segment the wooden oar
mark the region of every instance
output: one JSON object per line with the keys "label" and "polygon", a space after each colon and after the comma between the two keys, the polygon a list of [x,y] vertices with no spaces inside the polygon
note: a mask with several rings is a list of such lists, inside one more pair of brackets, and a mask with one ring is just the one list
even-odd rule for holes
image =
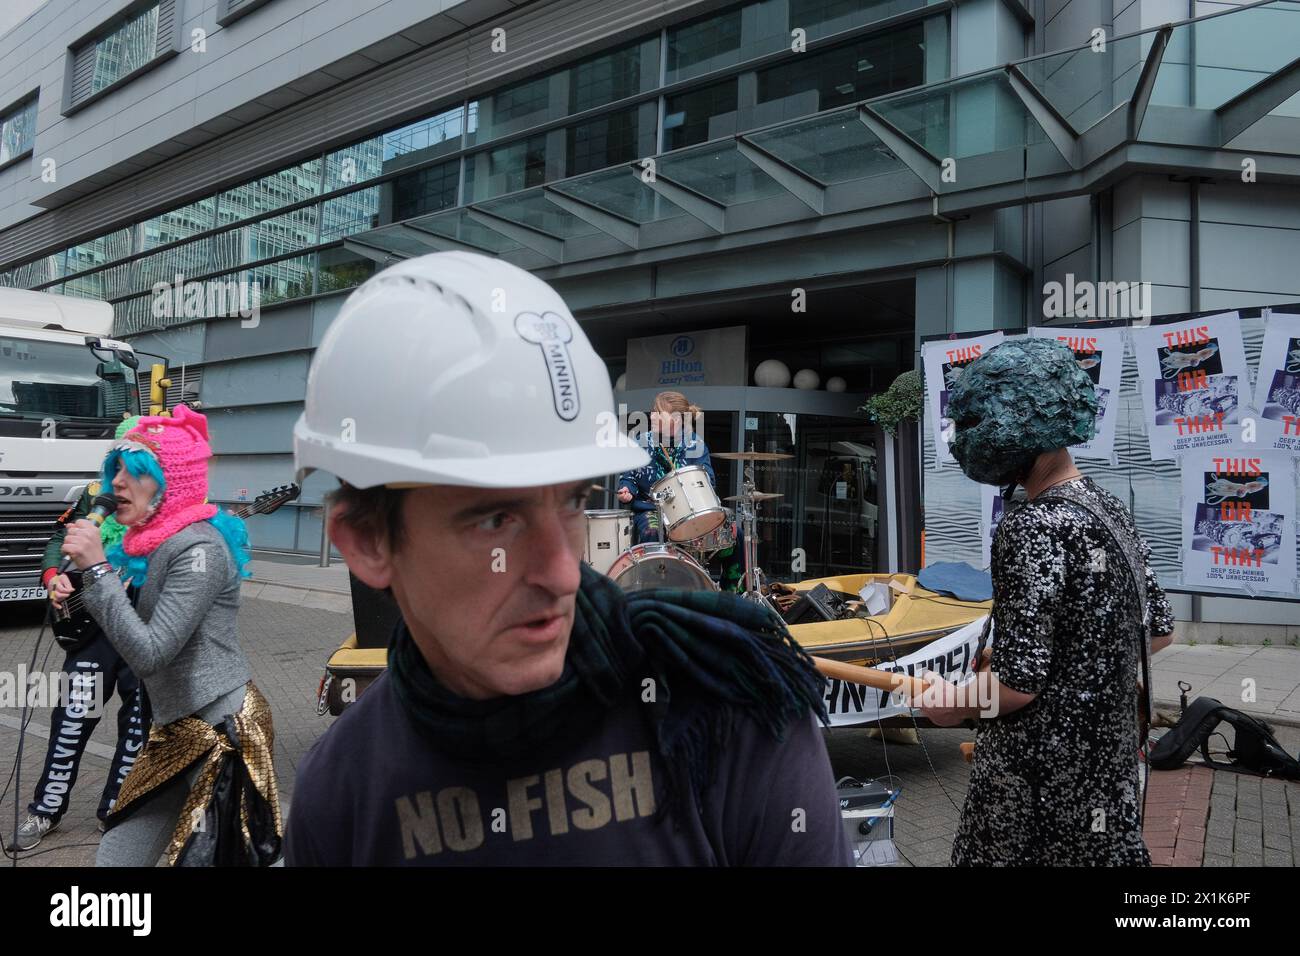
{"label": "wooden oar", "polygon": [[[868,686],[880,690],[902,693],[913,698],[921,696],[926,686],[922,679],[901,673],[894,673],[814,656],[813,660],[817,670],[825,676]],[[971,742],[964,742],[959,745],[963,758],[967,763],[972,762],[975,744]]]}
{"label": "wooden oar", "polygon": [[815,656],[813,660],[817,670],[826,676],[872,687],[879,690],[902,693],[913,698],[920,697],[926,686],[922,679],[902,673],[895,673]]}

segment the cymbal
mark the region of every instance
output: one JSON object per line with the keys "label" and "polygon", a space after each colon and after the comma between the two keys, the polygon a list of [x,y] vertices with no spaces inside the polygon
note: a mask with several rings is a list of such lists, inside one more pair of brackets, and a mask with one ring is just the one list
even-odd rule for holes
{"label": "cymbal", "polygon": [[785,495],[781,493],[771,493],[755,492],[750,495],[735,495],[726,497],[722,500],[730,502],[749,501],[759,502],[781,498]]}
{"label": "cymbal", "polygon": [[756,461],[771,461],[788,460],[793,458],[793,454],[769,452],[759,452],[750,451],[746,452],[713,453],[711,457],[720,459],[731,460]]}

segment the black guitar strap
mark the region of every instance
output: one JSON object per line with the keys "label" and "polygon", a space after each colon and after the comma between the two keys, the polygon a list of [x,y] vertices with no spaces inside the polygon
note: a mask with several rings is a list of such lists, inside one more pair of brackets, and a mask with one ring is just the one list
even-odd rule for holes
{"label": "black guitar strap", "polygon": [[[1086,494],[1073,485],[1066,483],[1053,488],[1051,493],[1038,496],[1034,502],[1060,501],[1073,504],[1085,510],[1098,520],[1114,541],[1120,553],[1124,555],[1135,599],[1139,631],[1142,636],[1140,642],[1141,668],[1148,715],[1154,714],[1153,689],[1150,677],[1149,650],[1149,637],[1147,627],[1148,600],[1145,569],[1140,556],[1141,550],[1135,535],[1102,509]],[[1145,747],[1147,741],[1141,740],[1138,745]]]}

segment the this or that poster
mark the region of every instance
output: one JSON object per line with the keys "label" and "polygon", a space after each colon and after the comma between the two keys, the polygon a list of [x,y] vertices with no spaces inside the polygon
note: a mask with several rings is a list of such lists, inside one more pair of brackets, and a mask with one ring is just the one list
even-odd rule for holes
{"label": "this or that poster", "polygon": [[1258,370],[1255,406],[1260,412],[1258,442],[1262,447],[1300,453],[1300,315],[1275,313],[1268,317]]}
{"label": "this or that poster", "polygon": [[1145,411],[1152,460],[1172,460],[1185,452],[1213,448],[1226,448],[1239,440],[1242,407],[1249,399],[1249,382],[1238,313],[1231,312],[1179,322],[1132,329],[1132,335]]}
{"label": "this or that poster", "polygon": [[926,391],[936,450],[935,468],[955,461],[949,449],[948,440],[951,436],[951,428],[946,416],[949,394],[960,378],[966,367],[1002,341],[1004,335],[1001,331],[978,336],[937,340],[924,343],[922,349]]}
{"label": "this or that poster", "polygon": [[1119,396],[1125,348],[1125,330],[1121,328],[1092,328],[1083,327],[1033,327],[1028,331],[1032,337],[1052,338],[1062,342],[1075,353],[1077,363],[1093,381],[1098,400],[1098,410],[1095,437],[1088,442],[1070,447],[1071,453],[1077,457],[1113,460],[1116,425],[1119,409]]}
{"label": "this or that poster", "polygon": [[988,569],[991,565],[991,548],[994,535],[1004,513],[1006,505],[999,488],[989,485],[981,485],[981,527],[983,568]]}
{"label": "this or that poster", "polygon": [[1296,505],[1294,459],[1289,453],[1278,451],[1200,450],[1182,456],[1183,583],[1192,587],[1238,588],[1250,594],[1258,591],[1296,593]]}

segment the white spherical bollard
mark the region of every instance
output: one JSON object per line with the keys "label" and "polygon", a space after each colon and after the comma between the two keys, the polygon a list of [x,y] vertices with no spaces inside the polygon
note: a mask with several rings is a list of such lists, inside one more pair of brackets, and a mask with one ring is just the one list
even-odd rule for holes
{"label": "white spherical bollard", "polygon": [[617,392],[621,392],[626,390],[626,373],[621,373],[614,383],[613,390]]}
{"label": "white spherical bollard", "polygon": [[795,388],[809,390],[817,388],[820,383],[820,376],[816,371],[809,369],[803,369],[794,374],[793,383]]}
{"label": "white spherical bollard", "polygon": [[781,360],[770,359],[759,363],[754,372],[754,381],[757,386],[762,387],[781,388],[786,387],[790,384],[791,374],[789,368]]}
{"label": "white spherical bollard", "polygon": [[827,381],[825,387],[828,392],[842,393],[846,391],[847,383],[842,377],[836,376],[832,376]]}

